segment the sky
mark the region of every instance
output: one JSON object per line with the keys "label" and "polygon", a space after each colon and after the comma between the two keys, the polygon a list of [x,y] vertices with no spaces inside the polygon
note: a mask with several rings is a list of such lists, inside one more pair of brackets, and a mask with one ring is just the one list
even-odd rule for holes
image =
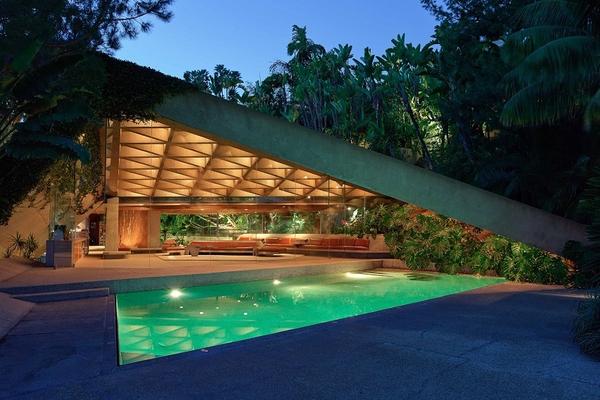
{"label": "sky", "polygon": [[292,25],[306,26],[309,38],[329,49],[341,44],[353,45],[353,55],[358,58],[365,47],[369,47],[377,54],[381,54],[398,34],[405,33],[408,42],[426,44],[433,33],[435,21],[422,7],[419,0],[198,0],[175,0],[172,9],[174,16],[169,23],[155,22],[151,32],[139,35],[136,39],[123,41],[122,48],[115,53],[116,57],[150,67],[173,76],[182,77],[186,70],[203,69],[212,70],[216,64],[224,64],[227,68],[240,71],[244,81],[254,82],[268,76],[269,66],[276,60],[287,60],[286,47],[290,40]]}

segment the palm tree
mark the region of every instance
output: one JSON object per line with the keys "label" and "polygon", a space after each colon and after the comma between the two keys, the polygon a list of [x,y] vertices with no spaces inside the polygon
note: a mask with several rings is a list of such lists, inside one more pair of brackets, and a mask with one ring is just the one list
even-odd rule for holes
{"label": "palm tree", "polygon": [[600,3],[596,0],[538,0],[522,8],[518,16],[522,28],[510,35],[503,47],[504,57],[516,67],[504,78],[511,93],[510,99],[505,103],[501,117],[503,124],[516,127],[552,124],[566,118],[583,118],[584,125],[588,130],[600,123]]}
{"label": "palm tree", "polygon": [[297,63],[305,65],[317,58],[324,55],[326,53],[325,48],[321,45],[317,44],[312,40],[307,37],[307,32],[306,27],[300,27],[297,25],[293,25],[292,30],[292,39],[287,48],[288,55],[292,57],[291,63]]}
{"label": "palm tree", "polygon": [[420,125],[419,117],[413,106],[413,99],[416,99],[422,90],[422,78],[428,71],[431,66],[433,54],[432,49],[428,46],[414,46],[410,43],[406,43],[404,35],[399,35],[396,39],[392,40],[393,47],[387,50],[385,55],[378,58],[382,65],[386,74],[385,78],[391,87],[399,92],[401,102],[413,126],[415,135],[420,144],[422,155],[428,169],[434,169],[434,163],[426,143]]}

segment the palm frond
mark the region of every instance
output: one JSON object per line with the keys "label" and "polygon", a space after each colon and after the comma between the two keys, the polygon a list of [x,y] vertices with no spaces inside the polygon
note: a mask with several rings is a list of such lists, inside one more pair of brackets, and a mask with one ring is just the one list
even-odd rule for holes
{"label": "palm frond", "polygon": [[516,74],[529,82],[533,79],[538,82],[550,79],[561,81],[568,78],[585,82],[595,78],[600,71],[600,42],[592,36],[569,36],[550,41],[529,54],[515,70]]}
{"label": "palm frond", "polygon": [[[501,122],[507,126],[519,127],[520,126],[533,126],[553,123],[569,115],[573,115],[581,105],[581,96],[579,92],[567,86],[559,84],[535,83],[521,89],[510,98],[505,104],[500,116]],[[557,97],[556,93],[563,93]]]}
{"label": "palm frond", "polygon": [[560,38],[571,35],[582,35],[586,33],[578,28],[570,26],[556,25],[542,25],[524,28],[511,34],[507,37],[506,41],[502,47],[502,56],[505,61],[513,64],[521,62],[526,56],[547,43]]}
{"label": "palm frond", "polygon": [[583,1],[563,0],[537,0],[521,8],[516,15],[518,21],[525,26],[529,26],[553,24],[567,26],[576,26],[580,21],[580,16],[583,11],[582,6]]}

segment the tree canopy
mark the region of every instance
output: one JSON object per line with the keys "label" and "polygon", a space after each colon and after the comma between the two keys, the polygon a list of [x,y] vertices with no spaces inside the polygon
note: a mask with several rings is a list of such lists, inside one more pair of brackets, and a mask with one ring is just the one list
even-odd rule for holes
{"label": "tree canopy", "polygon": [[0,223],[6,223],[14,208],[43,178],[49,167],[58,160],[80,160],[84,163],[91,162],[90,151],[82,134],[105,117],[103,103],[108,85],[106,64],[98,59],[98,52],[110,52],[118,48],[121,40],[135,38],[139,33],[148,31],[152,27],[151,17],[166,22],[172,17],[169,8],[172,0],[36,0],[30,1],[0,0],[0,11],[0,165]]}

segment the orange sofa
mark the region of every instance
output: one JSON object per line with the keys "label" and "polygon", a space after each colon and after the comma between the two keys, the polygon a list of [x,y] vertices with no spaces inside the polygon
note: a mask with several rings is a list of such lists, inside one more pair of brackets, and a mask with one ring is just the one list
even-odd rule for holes
{"label": "orange sofa", "polygon": [[369,239],[349,238],[321,238],[319,239],[309,239],[306,245],[302,246],[303,248],[312,249],[325,249],[348,250],[369,250]]}
{"label": "orange sofa", "polygon": [[199,252],[212,252],[219,253],[217,252],[240,253],[255,253],[259,246],[259,241],[253,240],[224,240],[218,241],[192,241],[187,247],[188,252],[193,252],[195,249]]}
{"label": "orange sofa", "polygon": [[[335,250],[345,250],[364,251],[369,250],[369,239],[365,238],[361,239],[348,237],[340,238],[320,238],[298,239],[294,237],[288,237],[283,236],[279,237],[267,237],[261,241],[265,244],[259,250],[272,251],[282,251],[288,249],[292,249],[299,250],[304,249]],[[246,236],[239,236],[238,241],[254,240],[253,238]]]}
{"label": "orange sofa", "polygon": [[161,246],[162,250],[165,252],[177,251],[181,251],[185,249],[185,247],[177,244],[176,240],[172,239],[168,239],[163,242]]}

